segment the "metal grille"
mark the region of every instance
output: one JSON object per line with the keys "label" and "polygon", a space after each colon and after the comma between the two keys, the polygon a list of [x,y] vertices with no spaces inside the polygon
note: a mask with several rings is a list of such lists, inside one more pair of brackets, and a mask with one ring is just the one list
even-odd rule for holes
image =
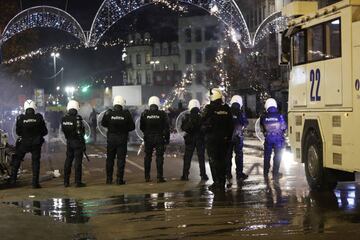
{"label": "metal grille", "polygon": [[333,116],[332,119],[332,123],[333,127],[341,127],[341,116]]}
{"label": "metal grille", "polygon": [[333,164],[338,165],[342,165],[342,154],[338,153],[333,153]]}
{"label": "metal grille", "polygon": [[342,146],[342,135],[338,134],[333,134],[333,145],[336,146]]}
{"label": "metal grille", "polygon": [[302,126],[302,116],[296,116],[295,119],[295,125],[298,126]]}

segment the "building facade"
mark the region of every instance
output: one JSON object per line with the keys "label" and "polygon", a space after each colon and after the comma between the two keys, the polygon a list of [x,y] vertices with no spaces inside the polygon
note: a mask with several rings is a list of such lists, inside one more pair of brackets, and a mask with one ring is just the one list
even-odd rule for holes
{"label": "building facade", "polygon": [[224,38],[225,26],[218,18],[208,15],[203,16],[187,17],[179,18],[178,30],[180,54],[180,67],[185,75],[190,70],[194,75],[194,79],[188,90],[189,97],[198,99],[201,103],[205,103],[207,100],[207,95],[211,79],[209,79],[208,72],[217,54],[219,48],[225,47]]}

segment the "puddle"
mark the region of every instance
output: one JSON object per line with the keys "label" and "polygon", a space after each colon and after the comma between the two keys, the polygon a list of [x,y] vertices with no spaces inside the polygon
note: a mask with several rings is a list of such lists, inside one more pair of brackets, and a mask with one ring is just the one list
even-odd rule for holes
{"label": "puddle", "polygon": [[[74,224],[81,224],[89,222],[93,218],[104,216],[114,216],[118,215],[124,217],[126,221],[139,223],[144,222],[174,222],[174,225],[158,226],[153,226],[152,230],[183,229],[206,228],[213,226],[223,226],[219,229],[215,229],[193,233],[187,233],[187,237],[203,236],[227,232],[240,233],[266,230],[271,229],[280,229],[288,234],[301,233],[322,233],[327,231],[327,225],[333,222],[337,224],[360,223],[359,203],[360,199],[359,189],[354,187],[337,189],[332,193],[309,193],[305,191],[282,191],[279,184],[274,182],[261,184],[249,181],[245,183],[242,189],[233,189],[226,192],[215,193],[208,191],[206,187],[197,190],[181,192],[171,192],[136,195],[125,195],[115,196],[104,199],[80,200],[55,198],[42,201],[35,201],[31,199],[24,201],[4,203],[20,207],[25,212],[40,216],[46,216],[52,218],[56,221]],[[200,221],[206,218],[205,222]]]}

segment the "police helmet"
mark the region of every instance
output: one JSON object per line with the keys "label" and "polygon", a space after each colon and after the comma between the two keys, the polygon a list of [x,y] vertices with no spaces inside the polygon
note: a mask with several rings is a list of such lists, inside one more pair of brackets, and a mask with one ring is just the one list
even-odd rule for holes
{"label": "police helmet", "polygon": [[149,108],[151,105],[157,105],[155,106],[160,107],[160,100],[157,96],[153,96],[149,98],[148,104]]}
{"label": "police helmet", "polygon": [[222,91],[218,88],[214,88],[210,90],[210,100],[213,101],[220,99],[222,99],[223,95],[222,96]]}
{"label": "police helmet", "polygon": [[270,107],[274,107],[277,108],[277,103],[275,99],[271,98],[267,99],[265,103],[265,108],[267,112]]}
{"label": "police helmet", "polygon": [[200,103],[197,99],[194,99],[190,100],[188,105],[188,109],[191,110],[194,108],[199,108],[200,110]]}
{"label": "police helmet", "polygon": [[232,105],[233,103],[237,103],[240,105],[240,109],[243,105],[243,101],[242,97],[238,95],[234,95],[231,99],[230,104]]}
{"label": "police helmet", "polygon": [[125,99],[121,96],[115,96],[113,102],[113,106],[118,105],[122,106],[123,108],[126,104],[126,103]]}
{"label": "police helmet", "polygon": [[34,101],[30,99],[29,99],[25,101],[24,106],[24,110],[26,111],[27,109],[31,109],[36,110],[36,105]]}
{"label": "police helmet", "polygon": [[74,100],[70,100],[67,105],[67,111],[71,110],[69,109],[74,109],[78,111],[79,111],[80,107],[79,103],[78,102]]}

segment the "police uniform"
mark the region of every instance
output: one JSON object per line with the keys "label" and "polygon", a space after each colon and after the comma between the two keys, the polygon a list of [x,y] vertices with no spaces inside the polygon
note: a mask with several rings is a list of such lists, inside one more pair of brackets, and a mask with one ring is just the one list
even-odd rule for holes
{"label": "police uniform", "polygon": [[158,182],[164,182],[163,173],[163,165],[164,161],[165,145],[169,143],[170,137],[169,125],[169,121],[166,113],[158,108],[158,106],[148,104],[150,105],[150,109],[144,111],[141,117],[140,122],[140,130],[144,133],[145,153],[144,163],[145,171],[145,180],[150,182],[150,175],[152,156],[154,149],[156,150],[156,154],[157,176]]}
{"label": "police uniform", "polygon": [[191,164],[192,157],[196,147],[198,159],[200,171],[200,176],[202,180],[209,180],[206,174],[205,163],[205,143],[204,134],[201,130],[201,117],[199,108],[194,107],[196,108],[192,108],[189,114],[186,114],[184,119],[182,122],[181,129],[186,133],[184,137],[185,143],[185,152],[183,160],[184,161],[183,166],[183,171],[182,180],[188,180],[189,171]]}
{"label": "police uniform", "polygon": [[85,185],[82,182],[82,163],[83,155],[86,149],[85,140],[84,135],[85,137],[85,130],[82,117],[78,115],[76,109],[70,109],[66,115],[62,119],[61,125],[67,141],[67,147],[66,158],[64,166],[64,186],[68,187],[70,183],[70,179],[72,164],[75,158],[75,182],[77,187],[81,187]]}
{"label": "police uniform", "polygon": [[227,155],[229,144],[233,131],[233,122],[231,113],[230,108],[227,104],[223,104],[221,99],[217,99],[205,107],[203,114],[203,127],[205,131],[205,139],[207,152],[209,157],[209,161],[212,175],[214,183],[212,186],[214,188],[221,188],[221,189],[225,187],[226,177]]}
{"label": "police uniform", "polygon": [[16,144],[16,156],[15,161],[12,168],[12,183],[15,183],[17,178],[17,174],[21,164],[27,152],[32,154],[32,171],[33,172],[32,185],[35,188],[40,188],[39,181],[40,168],[41,148],[44,141],[43,137],[47,135],[48,131],[44,120],[42,115],[38,113],[35,113],[34,109],[27,109],[25,114],[21,114],[21,115],[17,117],[16,126],[16,133],[19,137]]}
{"label": "police uniform", "polygon": [[283,116],[278,111],[277,106],[267,107],[267,112],[260,119],[260,123],[265,136],[264,149],[264,173],[265,177],[269,172],[270,168],[270,163],[271,155],[274,148],[273,169],[273,174],[275,177],[279,175],[279,171],[281,158],[281,152],[284,146],[285,141],[284,134],[287,128],[287,126]]}
{"label": "police uniform", "polygon": [[243,173],[243,147],[244,137],[243,130],[247,127],[248,123],[247,117],[246,117],[245,113],[241,111],[240,107],[234,104],[231,106],[231,110],[234,128],[227,155],[228,159],[227,172],[227,178],[230,179],[232,178],[232,160],[233,152],[235,152],[236,174],[237,180],[246,179],[247,175]]}
{"label": "police uniform", "polygon": [[135,124],[131,115],[128,110],[123,110],[121,106],[117,105],[112,109],[108,110],[105,114],[101,122],[102,126],[108,129],[107,136],[107,156],[106,163],[107,183],[111,185],[113,177],[114,160],[117,155],[117,184],[123,184],[125,183],[123,179],[127,152],[127,146],[128,136],[129,132],[135,130]]}

